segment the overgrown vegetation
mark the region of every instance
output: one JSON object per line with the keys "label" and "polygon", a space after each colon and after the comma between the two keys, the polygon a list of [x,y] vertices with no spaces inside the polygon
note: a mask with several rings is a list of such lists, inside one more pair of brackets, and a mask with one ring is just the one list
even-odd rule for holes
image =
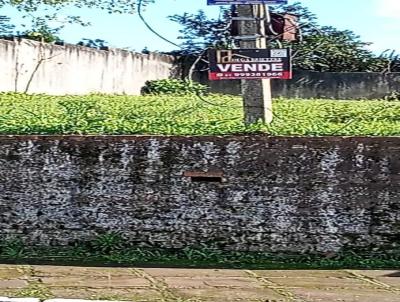
{"label": "overgrown vegetation", "polygon": [[142,96],[91,95],[87,96],[63,96],[31,95],[11,93],[1,93],[0,98],[0,134],[148,134],[171,135],[213,135],[259,133],[274,135],[316,136],[331,135],[362,136],[366,135],[377,136],[400,136],[400,102],[379,100],[373,101],[300,100],[278,99],[274,101],[274,121],[271,125],[257,124],[246,127],[243,123],[243,111],[241,98],[223,95],[210,95],[202,99],[195,95],[178,96],[172,95]]}
{"label": "overgrown vegetation", "polygon": [[145,94],[151,94],[155,95],[162,94],[177,95],[198,94],[203,94],[207,91],[207,86],[201,84],[196,82],[186,80],[172,79],[165,79],[163,80],[159,80],[147,81],[145,86],[143,87],[142,92]]}
{"label": "overgrown vegetation", "polygon": [[[78,243],[74,246],[64,247],[24,247],[22,254],[19,246],[13,251],[17,239],[0,241],[0,261],[8,263],[33,264],[68,264],[91,265],[150,266],[191,267],[204,267],[262,269],[316,269],[363,268],[363,269],[394,268],[400,267],[400,251],[378,251],[372,248],[364,250],[345,250],[336,254],[332,253],[326,254],[317,253],[299,254],[235,251],[227,251],[206,246],[198,247],[188,247],[181,249],[167,249],[138,247],[131,244],[122,236],[117,233],[99,235],[94,241],[86,243]],[[46,295],[39,286],[29,289]]]}
{"label": "overgrown vegetation", "polygon": [[[63,41],[59,36],[62,29],[69,25],[89,26],[90,22],[83,21],[79,15],[66,15],[59,11],[65,8],[73,6],[78,9],[89,8],[101,9],[113,14],[120,14],[125,13],[134,14],[137,8],[138,1],[134,0],[119,1],[109,0],[17,0],[0,0],[0,9],[4,7],[18,9],[19,17],[25,21],[19,24],[7,16],[0,15],[0,38],[12,39],[13,38],[22,38],[50,43]],[[80,44],[87,44],[100,43],[101,39],[83,39]],[[152,0],[142,0],[142,7],[154,2]],[[18,28],[23,31],[16,30]]]}
{"label": "overgrown vegetation", "polygon": [[34,297],[43,300],[54,298],[54,297],[50,290],[40,282],[30,282],[28,286],[19,290],[19,291],[13,294],[17,298],[29,298]]}

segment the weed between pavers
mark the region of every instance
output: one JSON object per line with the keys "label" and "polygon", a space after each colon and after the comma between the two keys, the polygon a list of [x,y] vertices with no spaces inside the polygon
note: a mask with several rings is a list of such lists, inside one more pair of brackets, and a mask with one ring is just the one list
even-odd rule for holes
{"label": "weed between pavers", "polygon": [[171,267],[236,268],[259,269],[330,269],[353,268],[367,269],[392,268],[400,267],[400,249],[377,250],[372,247],[361,250],[353,250],[347,249],[335,254],[320,254],[316,253],[300,254],[235,251],[229,251],[223,250],[211,244],[198,247],[189,247],[182,249],[169,249],[136,247],[131,244],[121,235],[117,233],[108,233],[99,236],[90,242],[78,243],[69,247],[39,247],[25,246],[22,240],[17,238],[0,240],[0,261],[7,263],[30,264],[72,264],[89,265],[150,266]]}
{"label": "weed between pavers", "polygon": [[54,297],[51,292],[46,286],[39,282],[30,282],[27,287],[24,288],[20,290],[14,294],[14,297],[21,298],[37,298],[43,300],[54,298]]}

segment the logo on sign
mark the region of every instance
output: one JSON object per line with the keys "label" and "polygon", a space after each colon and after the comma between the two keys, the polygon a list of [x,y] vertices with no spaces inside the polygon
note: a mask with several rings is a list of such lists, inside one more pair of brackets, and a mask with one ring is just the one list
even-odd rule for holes
{"label": "logo on sign", "polygon": [[210,80],[237,79],[266,79],[271,78],[290,79],[292,74],[291,72],[290,51],[287,49],[246,49],[244,50],[210,50],[209,54],[210,66],[210,71],[209,76]]}
{"label": "logo on sign", "polygon": [[207,0],[207,4],[210,5],[234,5],[239,4],[237,5],[244,4],[260,4],[273,5],[277,5],[288,4],[288,0]]}

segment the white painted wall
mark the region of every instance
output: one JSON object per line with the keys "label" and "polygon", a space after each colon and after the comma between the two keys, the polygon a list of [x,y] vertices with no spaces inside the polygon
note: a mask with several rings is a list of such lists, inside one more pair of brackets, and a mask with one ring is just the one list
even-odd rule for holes
{"label": "white painted wall", "polygon": [[0,91],[4,92],[11,91],[24,92],[31,78],[28,93],[44,93],[53,95],[101,93],[138,95],[147,80],[163,79],[168,78],[172,75],[174,68],[174,57],[153,53],[148,55],[117,49],[111,49],[106,51],[73,45],[61,46],[22,39],[13,41],[0,40]]}

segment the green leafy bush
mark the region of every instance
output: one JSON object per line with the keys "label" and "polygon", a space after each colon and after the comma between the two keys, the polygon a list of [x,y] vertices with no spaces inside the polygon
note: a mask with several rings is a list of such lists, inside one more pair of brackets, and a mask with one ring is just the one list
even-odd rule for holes
{"label": "green leafy bush", "polygon": [[187,80],[171,79],[165,79],[163,80],[159,80],[147,81],[145,86],[143,87],[142,92],[144,94],[155,94],[153,95],[164,94],[184,95],[191,94],[204,94],[208,87],[199,83]]}
{"label": "green leafy bush", "polygon": [[99,252],[103,254],[110,254],[114,252],[118,252],[124,249],[126,242],[122,235],[118,233],[114,232],[110,232],[110,233],[101,234],[95,239],[91,242],[91,248],[92,248],[94,252]]}
{"label": "green leafy bush", "polygon": [[23,257],[25,253],[25,246],[23,242],[20,238],[14,237],[13,238],[3,239],[0,240],[0,254],[11,259],[18,259]]}

